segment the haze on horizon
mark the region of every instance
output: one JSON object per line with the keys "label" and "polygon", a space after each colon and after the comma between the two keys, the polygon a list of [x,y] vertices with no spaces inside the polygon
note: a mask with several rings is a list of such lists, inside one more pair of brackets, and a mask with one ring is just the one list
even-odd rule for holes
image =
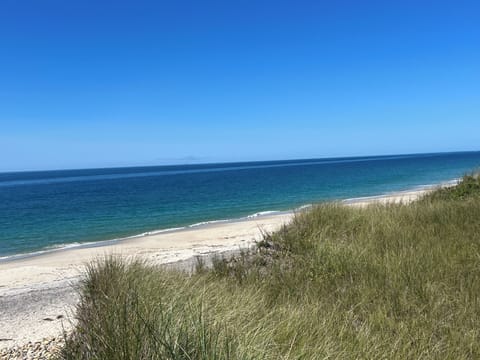
{"label": "haze on horizon", "polygon": [[480,3],[473,1],[334,1],[241,1],[167,2],[145,1],[97,1],[67,2],[56,0],[18,2],[6,0],[0,9],[0,171],[151,165],[179,163],[215,162],[480,150],[480,128]]}

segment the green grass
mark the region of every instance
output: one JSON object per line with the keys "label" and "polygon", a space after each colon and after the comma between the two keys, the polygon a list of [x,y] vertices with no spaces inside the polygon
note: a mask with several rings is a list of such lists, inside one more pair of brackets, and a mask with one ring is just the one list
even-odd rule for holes
{"label": "green grass", "polygon": [[374,205],[361,209],[332,204],[321,205],[296,217],[291,225],[265,237],[256,250],[233,259],[215,259],[213,269],[209,270],[201,266],[192,276],[148,266],[140,262],[126,263],[113,258],[91,265],[82,286],[81,301],[77,311],[78,323],[63,352],[64,359],[473,359],[480,358],[480,178],[468,175],[456,188],[440,190],[411,205]]}

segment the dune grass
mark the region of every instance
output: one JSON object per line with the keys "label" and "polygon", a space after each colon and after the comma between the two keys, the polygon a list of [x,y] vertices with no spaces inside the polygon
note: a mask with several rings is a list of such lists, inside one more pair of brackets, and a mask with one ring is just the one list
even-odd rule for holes
{"label": "dune grass", "polygon": [[207,269],[200,264],[193,276],[165,270],[138,262],[126,263],[114,258],[92,264],[82,285],[82,296],[77,312],[78,323],[62,354],[63,359],[471,359],[480,358],[480,178],[468,175],[456,188],[439,190],[417,202],[407,205],[374,205],[361,209],[326,203],[296,216],[292,223],[273,234],[266,235],[257,248],[234,259],[215,259],[213,269]]}

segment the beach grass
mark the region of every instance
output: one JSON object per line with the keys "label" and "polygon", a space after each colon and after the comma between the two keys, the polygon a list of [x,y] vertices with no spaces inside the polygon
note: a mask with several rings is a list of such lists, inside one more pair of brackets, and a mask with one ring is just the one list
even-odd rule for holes
{"label": "beach grass", "polygon": [[200,262],[192,275],[147,265],[140,261],[126,262],[113,257],[91,264],[81,287],[81,298],[76,315],[78,321],[61,355],[65,359],[471,359],[480,358],[480,178],[469,174],[455,187],[438,190],[411,204],[371,205],[365,208],[354,208],[335,203],[323,204],[296,216],[292,223],[272,234],[266,234],[256,248],[231,259],[215,258],[211,269]]}

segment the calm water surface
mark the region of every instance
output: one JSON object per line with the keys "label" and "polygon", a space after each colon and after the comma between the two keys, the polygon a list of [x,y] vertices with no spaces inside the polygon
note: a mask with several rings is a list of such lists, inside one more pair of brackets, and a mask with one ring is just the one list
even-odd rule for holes
{"label": "calm water surface", "polygon": [[288,210],[307,204],[328,200],[377,195],[451,180],[480,167],[480,152],[454,153],[281,161],[125,168],[53,171],[10,173],[0,173],[0,257],[36,251],[70,244],[119,238],[156,230],[186,226],[202,222],[243,217],[259,212]]}

